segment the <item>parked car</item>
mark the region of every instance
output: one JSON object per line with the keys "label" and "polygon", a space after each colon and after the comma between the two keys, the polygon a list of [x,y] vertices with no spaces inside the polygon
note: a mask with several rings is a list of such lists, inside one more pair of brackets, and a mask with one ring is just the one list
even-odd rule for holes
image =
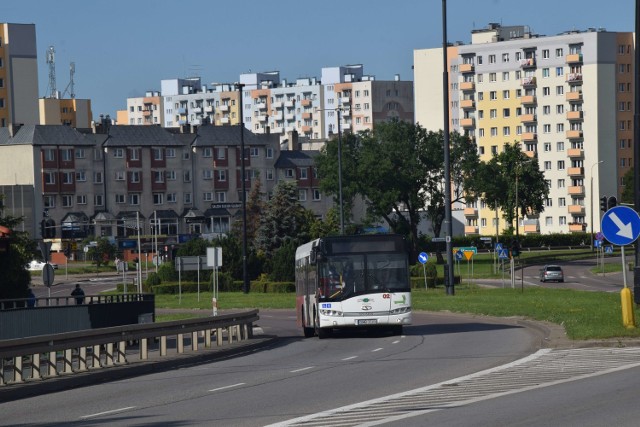
{"label": "parked car", "polygon": [[542,282],[551,281],[564,282],[564,274],[562,268],[558,265],[546,265],[540,271],[540,281]]}
{"label": "parked car", "polygon": [[[42,271],[44,268],[45,263],[41,261],[36,260],[32,260],[26,267],[28,271]],[[54,263],[48,263],[51,264],[54,269],[58,269],[58,265]]]}

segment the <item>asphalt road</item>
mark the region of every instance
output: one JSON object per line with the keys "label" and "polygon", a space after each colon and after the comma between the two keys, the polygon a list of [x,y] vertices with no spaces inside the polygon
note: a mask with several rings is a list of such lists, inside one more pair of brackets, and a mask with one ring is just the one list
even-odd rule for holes
{"label": "asphalt road", "polygon": [[134,378],[92,385],[72,390],[2,404],[1,425],[25,426],[82,425],[147,425],[180,426],[185,425],[260,426],[421,387],[504,364],[525,357],[536,349],[543,340],[540,330],[524,327],[512,319],[501,321],[464,316],[416,313],[413,326],[406,327],[403,337],[380,334],[346,333],[327,340],[305,339],[297,329],[292,310],[263,311],[259,324],[265,332],[279,335],[269,348],[224,360],[196,365],[185,364],[174,369]]}

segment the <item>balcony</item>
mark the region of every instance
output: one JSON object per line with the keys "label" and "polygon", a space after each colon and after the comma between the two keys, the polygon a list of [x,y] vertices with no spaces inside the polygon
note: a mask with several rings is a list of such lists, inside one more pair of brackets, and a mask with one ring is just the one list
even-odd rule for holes
{"label": "balcony", "polygon": [[524,87],[535,87],[537,83],[535,77],[526,77],[521,79],[521,85]]}
{"label": "balcony", "polygon": [[196,107],[191,110],[192,113],[201,114],[203,110],[202,109],[201,107]]}
{"label": "balcony", "polygon": [[540,232],[539,222],[536,220],[534,220],[533,223],[527,223],[528,221],[524,223],[522,227],[525,234],[536,234]]}
{"label": "balcony", "polygon": [[220,118],[220,123],[223,124],[229,124],[230,122],[230,121],[229,117],[224,117]]}
{"label": "balcony", "polygon": [[462,118],[461,120],[460,118],[460,123],[461,127],[466,128],[474,127],[475,123],[475,119],[473,118]]}
{"label": "balcony", "polygon": [[568,189],[568,194],[577,196],[579,195],[583,195],[584,197],[585,191],[585,186],[581,185],[577,185],[579,186],[569,186]]}
{"label": "balcony", "polygon": [[282,120],[284,115],[284,113],[283,112],[279,110],[279,111],[272,112],[272,118],[275,120]]}
{"label": "balcony", "polygon": [[582,130],[570,130],[566,131],[566,137],[569,139],[581,139],[583,138],[583,134]]}
{"label": "balcony", "polygon": [[312,119],[312,113],[310,112],[303,112],[302,115],[302,119],[304,120],[308,120]]}
{"label": "balcony", "polygon": [[267,109],[267,105],[266,102],[259,102],[255,104],[256,109],[261,110],[263,110]]}
{"label": "balcony", "polygon": [[221,105],[219,108],[220,112],[229,112],[230,109],[229,105]]}
{"label": "balcony", "polygon": [[465,235],[474,234],[479,234],[479,227],[476,225],[465,225]]}
{"label": "balcony", "polygon": [[284,107],[290,107],[290,108],[295,106],[295,101],[292,99],[290,100],[285,101],[284,105],[286,106]]}
{"label": "balcony", "polygon": [[293,113],[288,113],[286,114],[285,115],[285,120],[290,120],[288,121],[295,120],[295,114]]}
{"label": "balcony", "polygon": [[574,103],[579,102],[583,102],[583,98],[582,93],[581,91],[573,91],[569,92],[566,92],[566,100],[569,102]]}
{"label": "balcony", "polygon": [[257,116],[257,118],[259,122],[264,122],[268,120],[268,116],[266,115],[261,115]]}
{"label": "balcony", "polygon": [[471,81],[467,81],[465,82],[461,82],[459,86],[462,91],[475,91],[475,83]]}
{"label": "balcony", "polygon": [[582,53],[578,53],[574,54],[570,54],[566,56],[566,63],[569,64],[583,63],[583,58]]}
{"label": "balcony", "polygon": [[567,174],[570,176],[583,176],[584,174],[584,167],[571,167],[567,169]]}
{"label": "balcony", "polygon": [[568,212],[569,214],[578,215],[584,215],[585,213],[585,207],[581,205],[569,205],[568,208]]}
{"label": "balcony", "polygon": [[586,224],[582,223],[569,223],[569,231],[572,232],[582,232],[586,230]]}
{"label": "balcony", "polygon": [[463,64],[462,63],[459,67],[460,73],[473,73],[475,72],[475,68],[473,64],[467,63]]}
{"label": "balcony", "polygon": [[537,97],[534,95],[527,95],[521,97],[521,104],[524,105],[528,105],[537,104]]}
{"label": "balcony", "polygon": [[478,216],[478,212],[477,208],[473,207],[467,207],[465,208],[464,209],[464,216],[469,217],[476,217]]}
{"label": "balcony", "polygon": [[535,58],[527,58],[520,60],[520,67],[523,69],[532,68],[536,67],[536,62]]}
{"label": "balcony", "polygon": [[460,101],[460,105],[462,109],[475,109],[475,101],[470,99],[465,99]]}
{"label": "balcony", "polygon": [[351,102],[350,97],[341,97],[340,100],[340,104],[343,105],[349,105]]}
{"label": "balcony", "polygon": [[214,107],[213,105],[209,105],[204,108],[204,111],[207,113],[213,113],[214,111]]}
{"label": "balcony", "polygon": [[521,135],[521,140],[524,142],[533,142],[537,141],[537,134],[533,132],[526,132]]}
{"label": "balcony", "polygon": [[308,107],[312,105],[312,100],[310,99],[305,99],[301,100],[301,105],[304,107]]}
{"label": "balcony", "polygon": [[523,123],[528,123],[535,122],[537,121],[537,117],[536,114],[524,114],[520,116],[522,124]]}
{"label": "balcony", "polygon": [[183,115],[187,113],[187,108],[183,107],[181,107],[177,109],[177,114]]}
{"label": "balcony", "polygon": [[582,73],[571,73],[567,75],[567,82],[570,84],[582,84]]}
{"label": "balcony", "polygon": [[275,101],[277,102],[272,102],[272,104],[271,104],[273,109],[279,109],[283,108],[283,102],[281,101]]}
{"label": "balcony", "polygon": [[575,121],[579,121],[583,120],[583,111],[568,111],[566,114],[567,121],[568,120]]}
{"label": "balcony", "polygon": [[306,125],[302,125],[300,129],[302,134],[308,134],[312,132],[312,126]]}
{"label": "balcony", "polygon": [[524,151],[524,154],[530,158],[535,158],[536,156],[536,151]]}
{"label": "balcony", "polygon": [[570,158],[583,158],[584,156],[584,150],[581,148],[571,148],[567,150],[567,153]]}

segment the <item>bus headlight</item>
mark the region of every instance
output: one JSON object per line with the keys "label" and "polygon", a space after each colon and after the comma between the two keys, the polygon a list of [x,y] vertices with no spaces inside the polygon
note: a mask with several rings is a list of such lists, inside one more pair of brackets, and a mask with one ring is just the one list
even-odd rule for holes
{"label": "bus headlight", "polygon": [[393,315],[395,315],[407,313],[411,311],[411,307],[407,306],[403,307],[401,307],[394,309],[390,310],[390,314]]}
{"label": "bus headlight", "polygon": [[335,310],[321,309],[320,312],[320,314],[327,316],[340,317],[342,317],[343,313],[341,311]]}

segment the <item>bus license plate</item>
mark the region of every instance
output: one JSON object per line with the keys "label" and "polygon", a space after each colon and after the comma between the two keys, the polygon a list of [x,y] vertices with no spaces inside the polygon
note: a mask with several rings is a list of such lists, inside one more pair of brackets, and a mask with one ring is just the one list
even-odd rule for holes
{"label": "bus license plate", "polygon": [[360,325],[368,325],[377,324],[377,319],[359,319],[357,324]]}

